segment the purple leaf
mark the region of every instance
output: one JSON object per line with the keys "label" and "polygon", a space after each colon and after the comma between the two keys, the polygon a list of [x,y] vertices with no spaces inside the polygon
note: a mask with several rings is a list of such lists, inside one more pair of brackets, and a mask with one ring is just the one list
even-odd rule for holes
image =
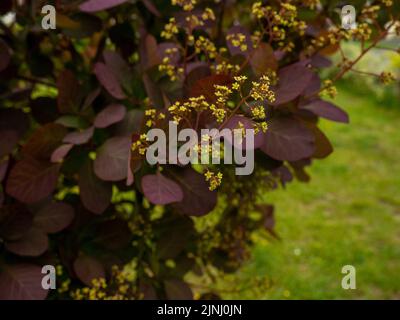
{"label": "purple leaf", "polygon": [[58,163],[63,161],[63,160],[69,152],[73,147],[75,145],[71,144],[64,144],[59,147],[52,153],[51,158],[51,162],[54,163]]}
{"label": "purple leaf", "polygon": [[318,99],[304,105],[300,106],[300,109],[307,110],[315,114],[316,115],[333,121],[345,123],[349,123],[349,118],[347,113],[332,103]]}
{"label": "purple leaf", "polygon": [[0,275],[0,300],[43,300],[47,297],[48,291],[43,289],[41,283],[42,283],[43,275],[40,267],[32,264],[17,264],[15,265],[4,266]]}
{"label": "purple leaf", "polygon": [[129,165],[129,155],[131,148],[131,141],[130,137],[114,137],[109,139],[102,145],[98,151],[96,159],[94,162],[94,170],[97,176],[101,179],[107,181],[118,181],[127,178],[127,169]]}
{"label": "purple leaf", "polygon": [[177,183],[170,179],[165,177],[160,173],[152,175],[147,175],[143,177],[141,183],[144,194],[149,201],[154,204],[159,205],[164,205],[176,202],[182,201],[183,197],[183,193],[181,187]]}
{"label": "purple leaf", "polygon": [[306,97],[315,95],[320,91],[321,85],[321,81],[319,76],[317,73],[313,73],[313,75],[310,81],[305,89],[302,94],[303,97]]}
{"label": "purple leaf", "polygon": [[35,226],[36,226],[47,233],[56,233],[64,229],[69,226],[72,221],[74,217],[74,210],[72,206],[66,203],[62,202],[55,202],[49,204],[40,210],[35,216],[33,221]]}
{"label": "purple leaf", "polygon": [[144,70],[150,69],[152,67],[157,65],[161,62],[161,58],[159,53],[157,41],[155,37],[150,34],[143,34],[142,37],[142,41],[140,41],[139,47],[141,66]]}
{"label": "purple leaf", "polygon": [[118,104],[112,104],[107,107],[100,112],[96,117],[94,122],[94,126],[98,128],[105,128],[122,120],[123,120],[126,114],[126,110],[125,106]]}
{"label": "purple leaf", "polygon": [[99,81],[105,88],[109,93],[111,95],[115,98],[121,100],[126,98],[126,96],[121,87],[121,86],[112,70],[107,66],[103,63],[99,62],[98,64],[97,62],[94,68],[94,72],[96,76]]}
{"label": "purple leaf", "polygon": [[94,127],[92,126],[82,131],[78,131],[69,133],[64,137],[63,142],[69,144],[80,145],[88,143],[92,137],[94,132]]}
{"label": "purple leaf", "polygon": [[273,105],[278,105],[286,103],[291,101],[297,97],[305,90],[312,78],[313,72],[308,68],[302,65],[302,63],[296,63],[285,67],[278,71],[278,76],[279,80],[278,85],[271,89],[275,92],[276,100]]}
{"label": "purple leaf", "polygon": [[159,17],[161,17],[161,15],[159,11],[156,7],[152,1],[153,0],[142,0],[143,2],[143,3],[148,10],[156,16]]}
{"label": "purple leaf", "polygon": [[92,281],[95,279],[105,278],[105,273],[104,266],[96,259],[92,257],[86,256],[79,256],[75,261],[73,265],[75,272],[77,276],[85,285],[89,286],[93,285]]}
{"label": "purple leaf", "polygon": [[109,9],[116,6],[120,5],[128,1],[126,0],[88,0],[80,5],[79,7],[81,11],[91,13]]}
{"label": "purple leaf", "polygon": [[311,57],[311,65],[314,67],[319,68],[323,68],[330,67],[332,64],[331,60],[328,58],[319,54],[315,54],[315,55]]}
{"label": "purple leaf", "polygon": [[134,109],[129,111],[128,111],[126,115],[122,121],[117,124],[116,125],[113,131],[114,135],[117,136],[131,136],[133,132],[140,132],[141,126],[142,121],[144,116],[144,112],[141,110]]}
{"label": "purple leaf", "polygon": [[80,171],[79,180],[80,197],[85,207],[90,211],[96,214],[101,214],[106,210],[109,205],[111,201],[112,189],[111,185],[97,178],[97,177],[94,173],[91,162],[88,161],[87,163],[83,165]]}
{"label": "purple leaf", "polygon": [[267,131],[264,137],[264,143],[261,150],[271,157],[277,160],[297,161],[298,160],[309,157],[314,153],[315,149],[314,140],[315,142],[314,136],[310,130],[305,127],[297,120],[290,118],[279,117],[277,118],[273,118],[270,123]]}
{"label": "purple leaf", "polygon": [[17,163],[11,170],[6,186],[6,193],[24,203],[34,203],[42,200],[53,192],[56,187],[57,183],[60,166],[59,164],[53,164],[36,160],[32,158],[27,158]]}
{"label": "purple leaf", "polygon": [[181,213],[192,216],[201,216],[206,214],[213,210],[217,202],[217,192],[209,190],[208,184],[205,180],[204,176],[198,173],[191,168],[186,168],[182,169],[176,170],[177,174],[174,177],[183,190],[184,196],[183,200],[180,202],[173,205]]}
{"label": "purple leaf", "polygon": [[9,242],[5,242],[5,248],[9,251],[15,254],[22,256],[36,257],[42,255],[48,248],[48,238],[46,234],[41,230],[37,228],[33,227],[20,239],[15,241]]}
{"label": "purple leaf", "polygon": [[128,91],[131,87],[133,81],[134,81],[133,77],[133,73],[130,67],[126,61],[117,53],[113,51],[106,51],[102,54],[106,65],[113,73],[117,79],[120,84]]}

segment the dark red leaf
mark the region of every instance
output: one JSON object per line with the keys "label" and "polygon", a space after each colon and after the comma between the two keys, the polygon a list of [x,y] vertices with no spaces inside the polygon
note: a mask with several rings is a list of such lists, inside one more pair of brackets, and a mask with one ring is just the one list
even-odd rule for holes
{"label": "dark red leaf", "polygon": [[129,155],[131,148],[131,141],[130,137],[114,137],[109,139],[102,145],[98,151],[96,159],[94,162],[94,170],[97,176],[101,179],[107,181],[118,181],[126,178],[129,164]]}
{"label": "dark red leaf", "polygon": [[168,219],[163,219],[160,229],[157,229],[157,233],[159,237],[157,241],[157,254],[160,259],[173,259],[177,257],[190,243],[190,239],[193,235],[195,233],[194,228],[194,224],[191,218],[187,216],[177,215],[176,216],[168,217]]}
{"label": "dark red leaf", "polygon": [[107,66],[103,63],[99,62],[98,64],[97,62],[94,68],[94,72],[98,80],[113,97],[120,100],[126,98],[126,96],[121,87],[121,86],[112,70]]}
{"label": "dark red leaf", "polygon": [[112,189],[111,185],[105,182],[98,179],[93,170],[92,163],[88,161],[83,165],[80,171],[79,182],[80,196],[83,203],[86,208],[90,211],[97,214],[101,214],[106,210],[109,205],[111,201]]}
{"label": "dark red leaf", "polygon": [[31,136],[28,140],[23,147],[22,152],[25,156],[29,156],[37,159],[48,160],[51,156],[53,152],[61,143],[67,131],[66,128],[59,124],[49,123],[37,129]]}
{"label": "dark red leaf", "polygon": [[269,44],[265,43],[261,43],[254,51],[251,57],[250,62],[255,74],[258,76],[264,75],[269,71],[274,71],[278,69],[278,63],[275,57],[274,52],[272,48]]}
{"label": "dark red leaf", "polygon": [[305,90],[312,78],[313,73],[310,69],[306,67],[301,63],[296,63],[285,67],[278,72],[278,77],[279,79],[277,87],[272,88],[275,93],[276,99],[273,105],[278,105],[286,103],[291,101],[297,97]]}
{"label": "dark red leaf", "polygon": [[92,12],[96,12],[109,9],[116,6],[120,5],[128,1],[129,0],[88,0],[80,5],[79,7],[81,11],[90,13]]}
{"label": "dark red leaf", "polygon": [[68,133],[65,137],[64,136],[63,142],[68,144],[79,145],[88,143],[92,137],[94,132],[94,128],[93,126],[81,131],[77,131]]}
{"label": "dark red leaf", "polygon": [[72,113],[77,111],[79,107],[80,100],[81,94],[81,88],[74,74],[69,70],[64,70],[59,76],[57,81],[58,95],[57,103],[59,112],[64,113]]}
{"label": "dark red leaf", "polygon": [[146,34],[142,35],[143,39],[140,42],[140,48],[139,46],[140,51],[141,67],[145,70],[149,69],[157,65],[161,62],[161,57],[159,53],[157,41],[155,37],[150,34]]}
{"label": "dark red leaf", "polygon": [[57,100],[49,97],[40,97],[31,100],[30,105],[34,119],[40,124],[44,124],[55,121],[59,115],[57,105]]}
{"label": "dark red leaf", "polygon": [[304,105],[300,106],[301,109],[310,111],[316,115],[333,121],[345,123],[349,123],[349,118],[347,113],[332,103],[318,99]]}
{"label": "dark red leaf", "polygon": [[32,158],[27,158],[17,163],[11,170],[6,186],[6,193],[24,203],[34,203],[42,200],[53,192],[56,187],[57,183],[60,166],[59,164],[53,164],[36,160]]}
{"label": "dark red leaf", "polygon": [[191,168],[177,169],[177,173],[173,176],[176,181],[181,187],[185,196],[181,202],[174,204],[174,207],[180,212],[192,216],[201,216],[206,214],[213,210],[217,202],[217,193],[214,191],[210,191],[208,184],[205,180],[204,176],[198,173]]}
{"label": "dark red leaf", "polygon": [[27,115],[19,109],[9,108],[0,108],[0,131],[13,130],[18,132],[18,137],[21,138],[29,128],[29,119]]}
{"label": "dark red leaf", "polygon": [[164,205],[176,202],[182,201],[183,197],[183,192],[181,188],[177,183],[172,180],[167,178],[160,173],[152,175],[147,175],[143,177],[141,183],[144,194],[149,201],[154,204],[159,205]]}
{"label": "dark red leaf", "polygon": [[232,78],[227,75],[212,75],[205,78],[198,80],[190,90],[190,96],[194,97],[198,97],[202,95],[210,102],[216,102],[215,89],[214,85],[230,85],[232,82]]}
{"label": "dark red leaf", "polygon": [[126,114],[126,110],[125,106],[118,104],[112,104],[107,107],[100,112],[96,117],[94,122],[94,126],[98,128],[105,128],[122,120],[123,120]]}
{"label": "dark red leaf", "polygon": [[73,265],[75,272],[77,276],[84,284],[88,286],[92,286],[92,281],[95,279],[105,278],[105,272],[104,267],[98,260],[93,257],[85,256],[79,256],[75,261]]}
{"label": "dark red leaf", "polygon": [[34,257],[42,255],[48,248],[48,238],[46,234],[41,230],[37,228],[33,227],[20,239],[15,241],[9,242],[5,242],[5,248],[9,251],[15,254],[22,256],[27,256]]}
{"label": "dark red leaf", "polygon": [[23,237],[31,228],[33,219],[32,215],[23,205],[19,204],[13,204],[11,205],[6,205],[0,209],[0,237],[6,240],[11,241],[17,240]]}
{"label": "dark red leaf", "polygon": [[267,131],[264,137],[264,143],[261,149],[269,156],[277,160],[297,161],[298,160],[309,157],[314,153],[315,149],[314,143],[315,139],[311,131],[296,120],[291,118],[278,117],[272,119],[270,123]]}
{"label": "dark red leaf", "polygon": [[64,229],[69,226],[72,221],[74,217],[74,208],[70,205],[66,203],[62,202],[55,202],[49,204],[43,208],[35,215],[34,220],[34,225],[47,233],[56,233]]}
{"label": "dark red leaf", "polygon": [[38,266],[30,264],[17,264],[3,267],[2,271],[0,274],[0,300],[43,300],[47,297],[48,291],[43,289],[41,284],[44,275],[41,272],[41,268]]}
{"label": "dark red leaf", "polygon": [[132,238],[132,234],[126,222],[119,220],[114,220],[110,221],[106,221],[96,226],[95,236],[92,243],[98,244],[108,249],[113,250],[124,248],[130,244]]}

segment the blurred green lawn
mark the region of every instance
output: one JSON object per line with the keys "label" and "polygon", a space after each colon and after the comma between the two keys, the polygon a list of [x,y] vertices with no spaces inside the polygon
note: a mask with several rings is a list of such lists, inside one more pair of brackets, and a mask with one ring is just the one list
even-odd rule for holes
{"label": "blurred green lawn", "polygon": [[[266,201],[276,205],[276,228],[283,241],[270,241],[260,240],[254,249],[252,262],[237,276],[244,281],[257,276],[268,278],[272,284],[268,290],[259,290],[256,294],[251,291],[229,296],[233,298],[276,299],[400,299],[400,116],[400,103],[397,110],[377,104],[372,93],[362,94],[350,93],[352,83],[347,83],[348,88],[341,88],[335,102],[349,112],[351,124],[347,125],[324,121],[320,124],[323,130],[331,140],[335,149],[334,153],[326,159],[314,162],[308,170],[312,179],[308,184],[297,182],[289,184],[286,190],[278,190],[266,196]],[[357,272],[357,290],[342,290],[341,285],[341,267],[348,264],[353,265]]]}

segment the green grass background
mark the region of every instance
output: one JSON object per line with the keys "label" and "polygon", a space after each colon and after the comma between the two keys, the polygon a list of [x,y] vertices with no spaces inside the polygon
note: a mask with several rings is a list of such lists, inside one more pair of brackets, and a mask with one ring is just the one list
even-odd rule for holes
{"label": "green grass background", "polygon": [[[326,121],[321,121],[321,127],[332,142],[335,150],[328,158],[321,161],[315,161],[308,170],[312,180],[308,183],[293,182],[284,190],[278,190],[265,195],[265,200],[276,205],[276,229],[283,241],[266,240],[261,236],[253,251],[253,258],[237,276],[244,284],[259,276],[268,282],[268,287],[226,294],[226,298],[280,299],[400,299],[400,102],[397,108],[387,108],[376,100],[373,93],[354,90],[352,82],[348,82],[340,87],[335,103],[341,106],[349,113],[351,123],[347,125]],[[356,269],[357,290],[345,290],[341,288],[341,267],[348,264],[353,265]]]}

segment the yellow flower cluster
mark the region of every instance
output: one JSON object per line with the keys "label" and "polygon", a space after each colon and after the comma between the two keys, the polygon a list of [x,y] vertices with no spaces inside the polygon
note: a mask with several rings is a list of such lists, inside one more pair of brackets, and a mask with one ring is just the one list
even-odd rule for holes
{"label": "yellow flower cluster", "polygon": [[235,90],[239,91],[240,89],[242,84],[247,80],[247,76],[235,76],[234,78],[235,82],[232,85],[232,89]]}
{"label": "yellow flower cluster", "polygon": [[233,33],[227,35],[226,40],[232,44],[232,46],[239,48],[243,52],[247,51],[248,47],[246,43],[246,37],[244,34],[240,33]]}
{"label": "yellow flower cluster", "polygon": [[302,2],[304,5],[305,6],[311,9],[315,9],[317,7],[321,5],[320,0],[303,0]]}
{"label": "yellow flower cluster", "polygon": [[195,52],[198,54],[202,52],[204,52],[210,59],[214,59],[215,58],[217,54],[217,50],[215,44],[209,39],[203,36],[200,36],[195,42]]}
{"label": "yellow flower cluster", "polygon": [[145,115],[147,118],[146,122],[146,126],[150,128],[156,124],[157,120],[161,120],[165,119],[165,114],[161,112],[157,112],[157,110],[152,108],[145,110]]}
{"label": "yellow flower cluster", "polygon": [[134,286],[130,285],[135,281],[136,277],[135,265],[131,263],[125,266],[122,270],[115,266],[112,267],[112,274],[108,285],[104,278],[97,279],[93,279],[91,287],[85,287],[71,292],[71,297],[76,300],[125,300],[132,299],[137,297]]}
{"label": "yellow flower cluster", "polygon": [[164,51],[166,55],[163,59],[161,64],[159,64],[158,68],[160,72],[165,72],[169,77],[172,82],[177,80],[181,75],[183,75],[184,70],[180,67],[174,66],[171,62],[172,57],[178,52],[178,48],[169,48]]}
{"label": "yellow flower cluster", "polygon": [[335,98],[337,94],[337,90],[335,86],[334,86],[332,81],[328,79],[323,81],[323,88],[321,92],[321,95],[326,95],[332,98]]}
{"label": "yellow flower cluster", "polygon": [[378,5],[374,5],[370,6],[367,6],[363,8],[361,13],[364,18],[372,19],[376,19],[378,16],[378,11],[380,10],[380,6]]}
{"label": "yellow flower cluster", "polygon": [[232,64],[225,61],[223,61],[221,62],[211,66],[212,69],[215,70],[216,74],[228,74],[237,72],[240,70],[240,66],[236,64]]}
{"label": "yellow flower cluster", "polygon": [[255,2],[252,7],[252,14],[259,19],[260,19],[266,16],[267,12],[267,8],[262,6],[262,2],[261,1],[259,2]]}
{"label": "yellow flower cluster", "polygon": [[226,108],[227,102],[229,98],[233,91],[226,86],[220,85],[214,85],[215,91],[214,93],[217,98],[216,103],[211,105],[210,108],[218,123],[219,122],[220,123],[224,121],[226,114]]}
{"label": "yellow flower cluster", "polygon": [[193,10],[195,5],[196,5],[196,0],[173,0],[171,1],[172,5],[177,5],[183,8],[184,11],[191,11]]}
{"label": "yellow flower cluster", "polygon": [[177,124],[187,115],[193,111],[193,110],[198,112],[206,109],[210,106],[203,95],[202,95],[198,97],[193,97],[189,98],[189,100],[183,103],[178,101],[176,102],[168,108],[168,110],[173,116],[173,121]]}
{"label": "yellow flower cluster", "polygon": [[206,8],[202,14],[202,18],[204,21],[209,20],[214,21],[215,19],[215,15],[212,9],[208,8]]}
{"label": "yellow flower cluster", "polygon": [[107,296],[106,292],[107,286],[107,284],[104,278],[99,278],[101,279],[96,279],[92,280],[92,286],[90,287],[85,287],[81,289],[76,289],[75,291],[71,292],[71,297],[75,300],[106,300]]}
{"label": "yellow flower cluster", "polygon": [[[275,40],[282,41],[286,39],[286,29],[289,28],[297,32],[301,35],[303,35],[307,26],[305,22],[297,19],[298,14],[296,6],[287,2],[280,4],[281,8],[277,11],[270,6],[263,6],[261,2],[255,2],[252,7],[252,14],[258,19],[267,18],[270,24],[273,25],[270,36]],[[280,47],[285,47],[285,43],[280,43]]]}
{"label": "yellow flower cluster", "polygon": [[161,37],[162,37],[168,40],[169,39],[170,39],[176,34],[179,32],[177,24],[175,18],[170,18],[169,23],[166,24],[163,31],[161,33]]}
{"label": "yellow flower cluster", "polygon": [[367,23],[359,23],[356,29],[349,30],[354,37],[356,39],[360,40],[365,41],[369,40],[372,33],[372,29],[370,27]]}
{"label": "yellow flower cluster", "polygon": [[259,106],[253,106],[255,107],[251,108],[251,112],[253,117],[258,120],[264,120],[266,117],[265,110],[263,106],[261,105],[257,105]]}
{"label": "yellow flower cluster", "polygon": [[209,182],[209,190],[212,191],[216,189],[220,186],[222,181],[223,175],[220,171],[216,175],[215,173],[208,170],[204,173],[204,174],[206,181]]}
{"label": "yellow flower cluster", "polygon": [[385,6],[389,7],[393,5],[393,0],[381,0],[381,1]]}
{"label": "yellow flower cluster", "polygon": [[271,102],[275,102],[275,96],[274,92],[270,90],[270,86],[271,82],[269,77],[265,75],[264,75],[262,76],[261,76],[258,82],[254,81],[252,83],[252,88],[250,94],[253,99],[257,101],[268,100]]}
{"label": "yellow flower cluster", "polygon": [[147,142],[147,135],[145,134],[141,134],[138,140],[132,143],[131,148],[132,152],[133,151],[139,150],[138,151],[140,155],[144,155],[146,152],[147,146],[146,148]]}
{"label": "yellow flower cluster", "polygon": [[379,77],[380,81],[384,84],[389,84],[395,81],[396,79],[394,75],[390,72],[381,72],[380,76]]}

